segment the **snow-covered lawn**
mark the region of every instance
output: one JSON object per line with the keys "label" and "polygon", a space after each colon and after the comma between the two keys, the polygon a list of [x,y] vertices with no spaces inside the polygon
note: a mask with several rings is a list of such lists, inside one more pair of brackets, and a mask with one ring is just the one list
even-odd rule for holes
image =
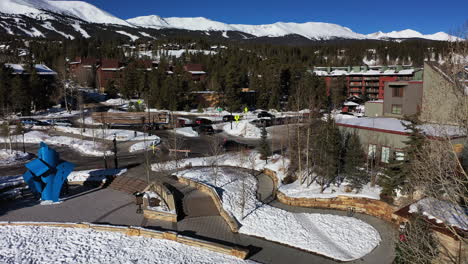
{"label": "snow-covered lawn", "polygon": [[179,128],[174,129],[176,130],[170,130],[175,133],[186,137],[198,137],[199,135],[197,131],[193,130],[193,128],[191,127],[183,127]]}
{"label": "snow-covered lawn", "polygon": [[350,261],[363,257],[372,251],[381,241],[378,231],[368,224],[360,220],[350,217],[322,214],[293,213],[264,204],[256,199],[257,182],[256,178],[246,171],[240,171],[234,168],[222,168],[215,177],[212,168],[197,168],[177,172],[176,176],[187,178],[215,188],[222,202],[223,208],[238,220],[241,224],[239,233],[260,237],[323,255],[335,259],[343,261]]}
{"label": "snow-covered lawn", "polygon": [[320,192],[321,186],[315,182],[308,186],[305,184],[300,185],[298,180],[292,183],[285,185],[280,185],[282,186],[278,189],[287,196],[297,198],[334,198],[340,196],[357,197],[361,197],[373,199],[380,200],[380,193],[382,188],[379,186],[371,187],[369,183],[363,186],[359,193],[353,190],[352,192],[346,192],[346,183],[342,183],[340,186],[332,185],[324,190],[323,193]]}
{"label": "snow-covered lawn", "polygon": [[[75,150],[86,155],[93,156],[104,156],[104,147],[102,143],[87,140],[83,140],[75,138],[63,136],[56,136],[45,139],[45,143],[53,145],[67,146],[74,150]],[[108,156],[112,155],[114,152],[107,150],[105,153]]]}
{"label": "snow-covered lawn", "polygon": [[14,226],[0,226],[1,237],[0,244],[0,262],[5,264],[28,263],[117,263],[253,263],[244,260],[199,248],[189,246],[168,240],[140,237],[130,237],[120,233],[105,232],[88,229],[81,229],[54,227]]}
{"label": "snow-covered lawn", "polygon": [[71,172],[67,178],[69,182],[106,182],[107,178],[107,176],[120,176],[126,173],[128,169],[91,169],[93,170],[89,170],[75,171]]}
{"label": "snow-covered lawn", "polygon": [[0,166],[3,166],[12,165],[24,162],[29,160],[34,156],[29,153],[25,153],[21,151],[13,150],[10,153],[10,150],[4,149],[0,149]]}
{"label": "snow-covered lawn", "polygon": [[160,138],[155,135],[150,136],[146,133],[138,132],[132,130],[114,129],[110,129],[88,128],[82,133],[81,128],[69,127],[56,127],[56,130],[61,132],[79,135],[83,134],[83,136],[108,140],[113,140],[115,135],[117,141],[129,141],[152,140],[156,140]]}
{"label": "snow-covered lawn", "polygon": [[[43,142],[52,145],[67,146],[74,150],[75,150],[86,155],[95,156],[103,156],[105,146],[99,142],[95,142],[87,140],[83,140],[76,138],[69,137],[63,136],[50,136],[44,132],[36,131],[32,131],[25,133],[24,139],[25,143],[36,144]],[[0,137],[0,142],[9,142],[7,138]],[[106,155],[110,155],[113,153],[110,151],[106,151]],[[20,137],[17,139],[20,140]]]}
{"label": "snow-covered lawn", "polygon": [[233,121],[232,128],[231,130],[231,124],[228,124],[224,125],[223,130],[228,134],[234,136],[242,137],[247,138],[253,138],[257,139],[261,137],[261,129],[252,124],[248,121],[244,120],[237,123]]}

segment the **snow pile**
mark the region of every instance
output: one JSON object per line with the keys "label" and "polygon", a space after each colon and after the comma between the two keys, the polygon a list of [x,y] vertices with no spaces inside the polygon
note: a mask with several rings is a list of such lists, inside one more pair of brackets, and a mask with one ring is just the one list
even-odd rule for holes
{"label": "snow pile", "polygon": [[174,133],[187,137],[198,137],[199,135],[197,131],[193,130],[193,128],[191,127],[182,127],[180,128],[176,128],[175,130],[171,130],[176,132]]}
{"label": "snow pile", "polygon": [[89,170],[75,171],[71,172],[67,178],[69,182],[106,182],[109,175],[110,176],[120,176],[126,173],[128,169],[92,169],[94,170]]}
{"label": "snow pile", "polygon": [[69,127],[56,127],[56,130],[61,132],[73,134],[77,135],[81,135],[92,138],[98,138],[108,140],[113,140],[115,135],[117,141],[130,141],[151,140],[161,140],[158,136],[154,135],[150,136],[146,133],[138,132],[132,130],[114,129],[86,128],[83,133],[81,128]]}
{"label": "snow pile", "polygon": [[246,120],[244,120],[237,123],[233,123],[232,126],[232,130],[231,128],[231,124],[226,124],[223,128],[224,131],[228,134],[233,136],[237,136],[247,138],[253,138],[257,139],[261,137],[261,129],[252,124]]}
{"label": "snow pile", "polygon": [[0,190],[11,187],[20,185],[24,183],[24,180],[22,175],[17,175],[13,176],[0,176]]}
{"label": "snow pile", "polygon": [[103,102],[102,103],[102,104],[110,106],[118,106],[122,105],[127,104],[131,101],[130,100],[126,100],[122,98],[118,98],[114,99],[108,99],[107,101]]}
{"label": "snow pile", "polygon": [[381,241],[379,233],[370,225],[360,220],[349,217],[323,214],[293,213],[264,204],[256,199],[257,181],[255,177],[244,171],[240,171],[234,168],[222,168],[215,178],[212,168],[199,168],[177,172],[177,176],[186,178],[214,187],[222,201],[223,208],[238,220],[241,224],[240,233],[264,238],[271,241],[275,241],[342,261],[350,261],[363,257],[372,251]]}
{"label": "snow pile", "polygon": [[38,226],[0,226],[2,237],[0,241],[0,263],[114,263],[234,263],[254,263],[247,260],[243,260],[204,249],[181,244],[174,241],[142,237],[127,236],[121,233],[97,231],[92,229],[81,229]]}
{"label": "snow pile", "polygon": [[12,165],[30,160],[32,157],[32,155],[28,153],[25,153],[21,151],[13,150],[12,151],[4,149],[0,149],[0,166]]}
{"label": "snow pile", "polygon": [[346,188],[347,184],[343,183],[339,186],[332,185],[324,190],[321,194],[321,186],[315,182],[308,186],[304,184],[302,186],[298,180],[290,184],[283,185],[278,189],[287,196],[295,198],[335,198],[339,196],[358,197],[368,198],[378,200],[380,200],[380,193],[382,188],[379,186],[371,187],[369,183],[363,186],[359,193],[351,192],[346,192]]}
{"label": "snow pile", "polygon": [[[104,156],[104,150],[105,146],[99,142],[95,142],[87,140],[83,140],[76,138],[59,136],[57,137],[51,137],[45,140],[45,143],[53,145],[70,147],[72,149],[82,153],[86,155],[99,157]],[[105,155],[109,156],[113,154],[113,151],[105,150]]]}
{"label": "snow pile", "polygon": [[464,230],[468,230],[468,217],[464,209],[457,205],[446,201],[442,201],[437,199],[428,197],[420,200],[414,204],[410,205],[409,213],[421,213],[426,216],[430,219],[434,219],[438,223],[444,223],[451,226],[457,227]]}
{"label": "snow pile", "polygon": [[157,140],[147,141],[145,141],[133,144],[131,147],[130,145],[129,152],[132,152],[131,153],[145,150],[154,146],[156,146],[160,144],[160,139],[158,138]]}
{"label": "snow pile", "polygon": [[[49,136],[43,132],[37,131],[31,131],[24,134],[24,142],[27,143],[32,143],[30,144],[38,143],[42,142],[51,137]],[[8,137],[0,137],[0,143],[9,142]],[[22,137],[20,136],[18,136],[17,140],[19,141],[17,142],[22,142]],[[15,142],[15,136],[12,136],[12,142]]]}

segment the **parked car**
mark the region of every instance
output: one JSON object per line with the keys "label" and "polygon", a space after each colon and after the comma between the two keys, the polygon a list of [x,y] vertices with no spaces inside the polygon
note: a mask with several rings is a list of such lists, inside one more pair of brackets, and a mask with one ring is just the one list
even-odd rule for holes
{"label": "parked car", "polygon": [[22,119],[21,122],[23,125],[40,126],[45,126],[50,125],[46,122],[44,122],[36,119],[28,118],[26,119]]}
{"label": "parked car", "polygon": [[226,115],[224,116],[223,117],[223,122],[230,122],[235,121],[235,117],[232,115]]}
{"label": "parked car", "polygon": [[211,125],[213,123],[210,119],[202,118],[196,118],[195,123],[198,125]]}
{"label": "parked car", "polygon": [[215,132],[213,127],[210,125],[201,125],[197,128],[197,132],[200,134],[213,134]]}
{"label": "parked car", "polygon": [[275,116],[271,114],[266,111],[261,111],[263,112],[258,113],[257,117],[260,118],[271,118],[271,119],[275,118]]}
{"label": "parked car", "polygon": [[47,120],[46,122],[51,125],[54,126],[59,126],[70,127],[72,126],[72,122],[68,120],[58,120],[52,119],[54,120]]}
{"label": "parked car", "polygon": [[273,125],[273,121],[272,119],[260,118],[262,119],[258,119],[251,121],[251,123],[258,127],[263,127],[265,124],[265,127],[269,127]]}

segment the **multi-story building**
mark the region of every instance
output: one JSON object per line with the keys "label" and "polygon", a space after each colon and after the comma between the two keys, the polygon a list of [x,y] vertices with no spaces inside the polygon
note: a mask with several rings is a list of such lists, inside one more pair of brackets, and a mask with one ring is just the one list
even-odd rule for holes
{"label": "multi-story building", "polygon": [[422,69],[406,66],[399,65],[397,66],[358,66],[336,67],[314,67],[313,72],[318,76],[324,77],[327,87],[327,92],[329,93],[331,84],[334,79],[343,78],[347,89],[348,96],[358,96],[362,98],[366,98],[372,100],[384,99],[384,90],[386,82],[418,80],[422,80]]}

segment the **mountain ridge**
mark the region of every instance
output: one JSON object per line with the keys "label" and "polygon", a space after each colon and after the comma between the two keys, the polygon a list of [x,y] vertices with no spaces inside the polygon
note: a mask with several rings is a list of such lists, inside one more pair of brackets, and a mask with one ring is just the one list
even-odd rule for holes
{"label": "mountain ridge", "polygon": [[[365,35],[353,31],[349,28],[337,24],[320,22],[307,22],[303,23],[287,22],[278,22],[271,24],[260,25],[228,24],[203,17],[170,17],[166,18],[156,15],[142,16],[124,20],[117,17],[85,1],[61,1],[39,0],[0,0],[0,20],[0,29],[9,34],[24,34],[34,37],[47,36],[42,31],[54,31],[62,36],[73,35],[69,33],[56,30],[51,21],[60,21],[66,27],[70,28],[84,37],[89,37],[82,27],[85,23],[104,24],[112,28],[116,26],[128,28],[148,28],[157,30],[172,29],[209,32],[217,31],[221,32],[224,38],[229,38],[228,32],[246,33],[242,38],[274,38],[298,35],[310,40],[331,40],[335,39],[376,40],[419,38],[423,39],[443,41],[457,39],[444,32],[424,35],[419,32],[410,29],[385,33],[380,31],[375,33]],[[31,27],[15,18],[9,21],[8,17],[25,17],[37,20],[41,23],[36,27]],[[67,18],[58,18],[57,14],[69,17]],[[3,13],[6,17],[1,16]]]}

